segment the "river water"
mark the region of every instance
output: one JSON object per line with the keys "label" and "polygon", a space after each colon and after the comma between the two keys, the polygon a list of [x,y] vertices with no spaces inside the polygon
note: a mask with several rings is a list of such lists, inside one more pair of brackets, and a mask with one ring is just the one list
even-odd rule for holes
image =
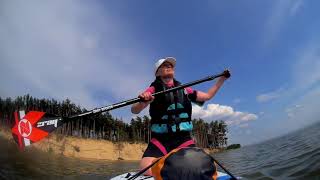
{"label": "river water", "polygon": [[[313,125],[281,137],[258,144],[244,147],[239,149],[219,153],[212,155],[225,167],[236,176],[240,176],[246,179],[320,179],[320,122]],[[13,142],[8,142],[0,137],[0,179],[59,179],[88,179],[92,180],[101,179],[109,179],[113,176],[138,169],[138,161],[118,161],[80,160],[42,152],[32,149],[21,152]]]}

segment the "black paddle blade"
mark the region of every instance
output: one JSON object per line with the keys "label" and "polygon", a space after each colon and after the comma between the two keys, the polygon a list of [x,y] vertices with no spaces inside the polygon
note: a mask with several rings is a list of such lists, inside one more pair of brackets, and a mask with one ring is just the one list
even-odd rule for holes
{"label": "black paddle blade", "polygon": [[12,129],[12,134],[15,140],[18,144],[21,149],[32,144],[33,143],[37,142],[44,138],[48,136],[48,134],[55,130],[64,123],[65,123],[66,119],[62,119],[62,117],[61,117],[43,112],[37,111],[30,111],[26,115],[24,111],[19,111],[19,113],[15,111],[15,120],[16,124],[15,125]]}

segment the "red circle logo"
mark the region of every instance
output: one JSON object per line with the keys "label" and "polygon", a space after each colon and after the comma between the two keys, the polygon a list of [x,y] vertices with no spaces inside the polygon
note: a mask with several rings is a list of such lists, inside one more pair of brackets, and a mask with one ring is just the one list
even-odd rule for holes
{"label": "red circle logo", "polygon": [[19,123],[18,126],[18,130],[22,137],[26,138],[27,137],[31,134],[32,130],[32,126],[30,122],[26,119],[22,119]]}

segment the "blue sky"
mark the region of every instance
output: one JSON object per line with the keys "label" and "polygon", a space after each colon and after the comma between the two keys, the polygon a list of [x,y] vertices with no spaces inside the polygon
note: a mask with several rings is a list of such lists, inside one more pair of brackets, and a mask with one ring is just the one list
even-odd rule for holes
{"label": "blue sky", "polygon": [[[0,16],[0,76],[1,84],[0,97],[13,97],[27,93],[42,98],[68,99],[89,109],[106,105],[135,97],[153,81],[153,68],[157,59],[167,56],[173,56],[177,58],[176,78],[184,83],[221,72],[226,68],[230,68],[232,75],[215,97],[202,107],[194,106],[194,118],[200,117],[208,121],[223,118],[229,125],[230,143],[251,144],[290,132],[319,120],[320,74],[320,25],[318,9],[320,2],[316,1],[288,0],[277,1],[223,1],[181,2],[163,1],[159,2],[143,1],[49,1],[7,2],[2,2]],[[128,121],[132,116],[128,107],[110,112],[115,116]],[[205,91],[215,82],[209,82],[193,87],[198,90]],[[140,115],[148,114],[146,109]]]}

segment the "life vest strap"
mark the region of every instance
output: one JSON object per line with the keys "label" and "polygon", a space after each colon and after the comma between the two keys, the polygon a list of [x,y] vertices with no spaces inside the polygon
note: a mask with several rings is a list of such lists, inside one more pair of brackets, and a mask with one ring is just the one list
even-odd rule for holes
{"label": "life vest strap", "polygon": [[163,154],[164,155],[168,154],[167,153],[167,150],[166,149],[157,139],[153,138],[152,138],[150,142],[156,146]]}
{"label": "life vest strap", "polygon": [[[164,155],[168,154],[167,150],[166,149],[156,138],[152,138],[150,142],[156,146],[163,154]],[[192,140],[189,140],[185,142],[178,146],[178,148],[182,148],[187,147],[191,145],[195,144],[194,140],[190,139]]]}
{"label": "life vest strap", "polygon": [[190,139],[192,140],[189,140],[181,144],[178,148],[182,148],[187,147],[193,144],[195,144],[194,140]]}

